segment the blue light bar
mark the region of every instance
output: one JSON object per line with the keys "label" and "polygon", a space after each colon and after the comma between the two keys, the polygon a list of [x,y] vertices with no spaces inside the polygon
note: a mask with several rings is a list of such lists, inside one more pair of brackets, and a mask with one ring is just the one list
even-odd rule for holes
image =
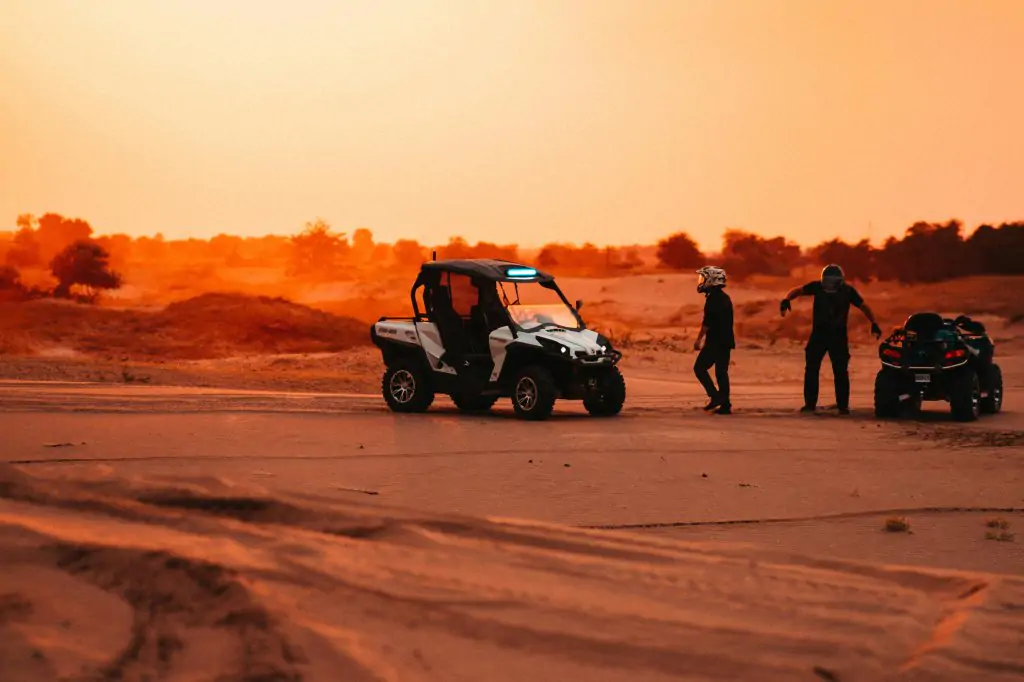
{"label": "blue light bar", "polygon": [[511,278],[532,278],[537,276],[537,270],[530,268],[510,268],[506,271],[506,275]]}

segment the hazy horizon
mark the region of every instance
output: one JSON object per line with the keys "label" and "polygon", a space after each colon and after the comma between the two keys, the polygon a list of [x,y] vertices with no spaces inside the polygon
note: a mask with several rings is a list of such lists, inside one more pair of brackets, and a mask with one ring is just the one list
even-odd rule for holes
{"label": "hazy horizon", "polygon": [[319,215],[343,233],[366,227],[382,241],[410,238],[436,245],[453,236],[533,247],[546,243],[649,244],[675,231],[687,231],[707,250],[718,248],[723,229],[737,228],[811,245],[833,237],[882,240],[918,221],[962,220],[967,227],[1024,218],[1020,187],[1024,174],[1024,77],[1024,2],[1007,1],[910,3],[753,0],[741,4],[658,0],[630,4],[606,0],[521,0],[483,5],[455,0],[377,3],[312,0],[287,8],[272,2],[120,0],[99,5],[57,0],[7,1],[0,33],[0,67],[9,79],[0,97],[0,126],[7,144],[0,161],[0,229],[13,228],[17,214],[55,212],[88,220],[100,234],[189,236],[291,234]]}

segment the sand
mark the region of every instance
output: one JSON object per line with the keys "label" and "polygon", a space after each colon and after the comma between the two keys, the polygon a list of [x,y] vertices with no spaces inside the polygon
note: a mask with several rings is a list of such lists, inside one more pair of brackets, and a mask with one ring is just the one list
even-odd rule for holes
{"label": "sand", "polygon": [[6,561],[1,569],[0,626],[5,679],[325,680],[814,680],[1011,680],[1023,674],[1019,622],[1024,603],[1024,580],[1010,576],[887,566],[797,556],[785,551],[677,541],[524,522],[408,511],[363,503],[304,499],[204,481],[171,487],[135,482],[38,480],[3,470],[0,539]]}

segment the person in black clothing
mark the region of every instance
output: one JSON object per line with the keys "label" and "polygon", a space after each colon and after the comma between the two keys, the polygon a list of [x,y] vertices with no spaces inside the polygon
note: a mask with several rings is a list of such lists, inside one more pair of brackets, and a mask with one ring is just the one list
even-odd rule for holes
{"label": "person in black clothing", "polygon": [[851,305],[859,308],[872,324],[872,333],[879,339],[882,331],[872,311],[855,288],[845,282],[844,273],[840,266],[831,263],[823,269],[820,281],[812,282],[790,291],[780,304],[780,311],[783,316],[792,309],[791,301],[802,296],[813,296],[813,317],[811,334],[805,350],[806,360],[804,383],[804,405],[801,412],[812,412],[816,410],[819,392],[819,372],[825,353],[829,355],[833,370],[837,407],[841,415],[849,413],[850,384],[848,371],[850,356],[847,328],[849,309]]}
{"label": "person in black clothing", "polygon": [[[699,352],[694,365],[694,372],[709,397],[709,401],[704,410],[722,415],[731,414],[729,367],[732,350],[736,347],[733,325],[733,309],[731,299],[724,291],[726,284],[726,274],[723,269],[712,266],[706,266],[697,271],[699,278],[697,291],[705,294],[706,298],[702,326],[693,347]],[[718,388],[712,381],[708,370],[714,365]]]}

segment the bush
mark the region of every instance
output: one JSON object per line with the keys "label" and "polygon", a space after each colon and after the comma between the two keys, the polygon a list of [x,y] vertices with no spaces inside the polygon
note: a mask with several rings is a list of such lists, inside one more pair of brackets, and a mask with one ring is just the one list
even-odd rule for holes
{"label": "bush", "polygon": [[71,298],[72,287],[76,285],[84,287],[87,291],[86,298],[93,301],[101,289],[118,289],[122,283],[120,275],[109,269],[109,254],[100,245],[90,241],[83,240],[71,244],[53,258],[50,271],[59,282],[52,295],[56,298]]}
{"label": "bush", "polygon": [[692,238],[687,233],[679,232],[659,242],[657,250],[657,258],[663,266],[677,270],[696,269],[704,265],[705,258]]}

